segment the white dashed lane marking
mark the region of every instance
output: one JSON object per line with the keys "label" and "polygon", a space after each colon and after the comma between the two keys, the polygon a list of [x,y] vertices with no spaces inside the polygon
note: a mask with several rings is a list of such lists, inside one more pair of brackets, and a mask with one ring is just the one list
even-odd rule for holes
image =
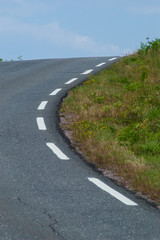
{"label": "white dashed lane marking", "polygon": [[95,66],[98,67],[102,66],[106,64],[106,62],[102,62],[104,63],[101,63]]}
{"label": "white dashed lane marking", "polygon": [[112,61],[118,59],[116,58],[112,58],[107,61]]}
{"label": "white dashed lane marking", "polygon": [[71,79],[64,84],[70,84],[75,81],[79,79],[77,78],[73,78]]}
{"label": "white dashed lane marking", "polygon": [[46,126],[45,125],[44,118],[42,117],[38,117],[36,118],[37,122],[37,123],[39,130],[47,130]]}
{"label": "white dashed lane marking", "polygon": [[89,181],[93,183],[100,188],[114,197],[123,203],[130,206],[137,206],[137,204],[124,196],[107,185],[103,183],[103,182],[96,178],[88,178]]}
{"label": "white dashed lane marking", "polygon": [[63,89],[61,88],[54,90],[53,92],[48,95],[52,96],[55,95]]}
{"label": "white dashed lane marking", "polygon": [[42,101],[38,108],[38,110],[44,110],[46,106],[46,103],[47,105],[48,101]]}
{"label": "white dashed lane marking", "polygon": [[[47,143],[46,144],[54,153],[57,157],[63,160],[69,160],[69,159],[54,143]],[[47,130],[43,117],[37,117],[36,119],[39,130]],[[38,110],[44,110],[48,102],[49,101],[42,101],[38,107]],[[50,96],[54,96],[59,93],[62,89],[63,88],[58,88],[49,94]],[[65,83],[66,85],[69,84],[73,83],[75,81],[79,79],[77,78],[73,78],[71,79]],[[87,75],[91,73],[94,69],[90,69],[85,71],[80,75]],[[94,67],[99,67],[104,65],[107,62],[103,62],[98,64]],[[90,178],[89,181],[91,181],[95,183],[97,186],[96,182],[99,180],[95,180]],[[116,59],[117,58],[112,58],[107,61],[112,61]]]}
{"label": "white dashed lane marking", "polygon": [[86,72],[81,73],[81,75],[86,75],[92,72],[94,70],[92,69],[88,70],[84,71]]}
{"label": "white dashed lane marking", "polygon": [[54,143],[48,142],[50,143],[46,143],[46,144],[54,153],[59,159],[64,160],[69,160],[69,158],[57,147]]}

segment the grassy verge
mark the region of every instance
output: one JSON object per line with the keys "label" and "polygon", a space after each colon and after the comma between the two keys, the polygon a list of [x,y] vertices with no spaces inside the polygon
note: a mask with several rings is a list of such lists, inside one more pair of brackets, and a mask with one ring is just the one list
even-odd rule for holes
{"label": "grassy verge", "polygon": [[146,44],[141,44],[141,48],[134,54],[126,57],[114,64],[107,70],[105,70],[94,76],[90,76],[89,79],[80,86],[70,91],[67,98],[65,98],[60,111],[67,121],[62,124],[62,128],[72,131],[72,137],[75,143],[84,154],[90,162],[92,162],[98,167],[112,173],[119,183],[134,191],[139,192],[160,205],[160,40],[157,39],[151,42],[148,40]]}

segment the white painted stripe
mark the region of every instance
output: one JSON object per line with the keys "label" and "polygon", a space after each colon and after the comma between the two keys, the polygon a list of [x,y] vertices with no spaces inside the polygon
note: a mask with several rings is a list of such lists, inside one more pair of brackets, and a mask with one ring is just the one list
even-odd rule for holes
{"label": "white painted stripe", "polygon": [[96,185],[103,190],[107,192],[114,197],[123,203],[130,206],[137,206],[137,204],[124,196],[110,187],[105,184],[98,179],[96,178],[88,178],[88,180]]}
{"label": "white painted stripe", "polygon": [[63,89],[61,88],[54,90],[53,92],[48,95],[52,96],[55,95]]}
{"label": "white painted stripe", "polygon": [[78,79],[79,78],[72,78],[72,79],[66,82],[65,84],[70,84]]}
{"label": "white painted stripe", "polygon": [[112,61],[118,59],[116,58],[112,58],[107,61]]}
{"label": "white painted stripe", "polygon": [[106,64],[106,62],[103,62],[101,63],[95,66],[98,67],[99,67]]}
{"label": "white painted stripe", "polygon": [[69,159],[57,146],[53,143],[46,143],[46,144],[54,153],[59,159],[64,160],[69,160]]}
{"label": "white painted stripe", "polygon": [[42,101],[38,108],[38,110],[44,110],[46,106],[46,103],[47,105],[48,101]]}
{"label": "white painted stripe", "polygon": [[37,122],[37,123],[39,130],[46,130],[45,122],[44,121],[43,117],[38,117],[36,118]]}
{"label": "white painted stripe", "polygon": [[81,75],[86,75],[92,72],[94,70],[92,69],[88,70],[84,71],[86,72],[81,73]]}

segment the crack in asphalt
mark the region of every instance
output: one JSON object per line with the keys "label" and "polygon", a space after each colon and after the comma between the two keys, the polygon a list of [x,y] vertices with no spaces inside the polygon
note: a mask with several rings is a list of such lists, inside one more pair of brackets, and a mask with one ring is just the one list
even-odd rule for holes
{"label": "crack in asphalt", "polygon": [[[45,209],[41,210],[43,211],[40,210],[41,213],[47,217],[49,221],[46,225],[46,227],[47,225],[52,232],[53,234],[53,240],[64,240],[66,239],[62,236],[61,235],[56,229],[56,225],[58,225],[58,222],[53,215],[52,215]],[[20,204],[24,206],[33,210],[33,206],[32,206],[24,201],[21,197],[18,197],[17,199]],[[41,227],[45,227],[43,226],[41,225]]]}
{"label": "crack in asphalt", "polygon": [[[53,240],[65,240],[65,238],[61,236],[61,234],[55,229],[54,224],[51,224],[47,226],[49,226],[49,227],[52,231],[54,235],[53,238]],[[55,233],[57,238],[58,237],[59,238],[55,239]]]}
{"label": "crack in asphalt", "polygon": [[19,199],[17,199],[19,203],[27,207],[30,207],[31,209],[31,205],[30,205],[25,202],[19,197],[17,198]]}
{"label": "crack in asphalt", "polygon": [[[46,217],[47,216],[52,223],[47,226],[52,230],[52,231],[54,235],[54,236],[53,240],[56,240],[55,237],[59,237],[56,239],[58,240],[65,240],[63,236],[62,238],[62,235],[56,230],[56,226],[54,226],[58,224],[58,222],[50,213],[49,214],[45,208],[43,211],[43,213]],[[55,235],[56,233],[56,236]]]}

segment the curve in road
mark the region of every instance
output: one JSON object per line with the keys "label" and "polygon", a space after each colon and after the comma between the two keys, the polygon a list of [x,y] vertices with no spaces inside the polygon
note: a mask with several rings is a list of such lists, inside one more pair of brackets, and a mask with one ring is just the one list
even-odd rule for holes
{"label": "curve in road", "polygon": [[64,59],[42,60],[15,62],[5,62],[0,63],[0,94],[1,98],[0,105],[0,240],[29,240],[33,239],[44,240],[92,240],[120,239],[127,240],[132,239],[159,240],[160,232],[159,226],[160,222],[159,210],[148,204],[144,200],[140,199],[133,194],[118,186],[108,179],[104,177],[85,164],[80,158],[70,147],[59,132],[57,128],[58,121],[57,116],[57,108],[61,99],[66,95],[69,89],[84,81],[88,74],[94,74],[118,60],[118,57],[103,57],[99,58],[86,58]]}

